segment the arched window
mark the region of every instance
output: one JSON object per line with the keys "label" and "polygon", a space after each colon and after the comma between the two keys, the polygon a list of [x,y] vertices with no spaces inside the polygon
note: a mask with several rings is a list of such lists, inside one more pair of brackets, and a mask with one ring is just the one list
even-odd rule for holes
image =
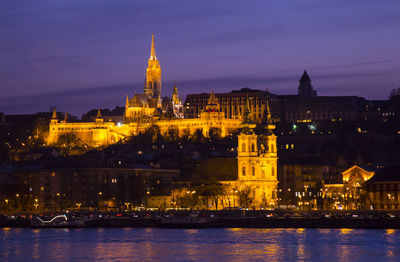
{"label": "arched window", "polygon": [[271,152],[275,152],[275,149],[274,144],[271,144]]}
{"label": "arched window", "polygon": [[246,174],[246,168],[244,165],[242,168],[242,176],[245,176]]}
{"label": "arched window", "polygon": [[253,164],[252,169],[252,176],[255,176],[255,166]]}
{"label": "arched window", "polygon": [[246,144],[244,143],[242,143],[242,152],[246,152]]}
{"label": "arched window", "polygon": [[274,176],[275,176],[275,170],[273,166],[271,169],[271,175]]}
{"label": "arched window", "polygon": [[266,171],[262,170],[262,180],[266,179],[265,178],[265,172]]}
{"label": "arched window", "polygon": [[255,152],[255,146],[253,142],[251,146],[251,151],[254,152]]}

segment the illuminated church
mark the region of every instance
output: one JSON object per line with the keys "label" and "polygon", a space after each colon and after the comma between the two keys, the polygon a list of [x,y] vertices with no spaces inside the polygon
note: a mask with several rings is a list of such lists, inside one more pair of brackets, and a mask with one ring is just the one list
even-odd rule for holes
{"label": "illuminated church", "polygon": [[57,115],[54,108],[53,116],[51,120],[47,142],[50,145],[57,144],[61,135],[72,134],[89,146],[104,146],[116,143],[129,137],[144,132],[150,128],[158,127],[162,135],[168,134],[169,130],[175,130],[181,136],[194,134],[199,128],[204,136],[208,136],[210,129],[215,128],[221,130],[221,136],[224,137],[240,127],[241,119],[226,118],[225,113],[220,110],[220,106],[212,90],[205,109],[201,113],[199,118],[184,118],[184,111],[182,100],[179,96],[178,89],[176,83],[174,86],[172,97],[163,99],[161,95],[161,66],[155,51],[154,33],[152,36],[150,56],[148,60],[148,66],[146,72],[146,79],[143,92],[142,94],[135,94],[131,97],[126,97],[123,123],[117,123],[110,121],[105,121],[99,110],[95,119],[93,122],[70,122],[66,116],[64,120],[57,119]]}

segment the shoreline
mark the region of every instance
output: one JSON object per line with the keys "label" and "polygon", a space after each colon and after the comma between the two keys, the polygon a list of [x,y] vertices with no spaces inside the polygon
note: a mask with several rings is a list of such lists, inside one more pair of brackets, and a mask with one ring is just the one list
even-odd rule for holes
{"label": "shoreline", "polygon": [[89,220],[79,225],[61,225],[31,226],[31,219],[13,219],[0,221],[0,228],[90,228],[121,228],[125,227],[140,228],[178,228],[187,229],[191,228],[195,229],[208,228],[308,228],[331,229],[347,228],[352,229],[400,229],[400,218],[309,218],[274,218],[252,217],[238,217],[230,218],[218,217],[220,218],[207,219],[201,222],[196,220],[187,222],[178,221],[166,222],[158,218],[120,218],[98,219]]}

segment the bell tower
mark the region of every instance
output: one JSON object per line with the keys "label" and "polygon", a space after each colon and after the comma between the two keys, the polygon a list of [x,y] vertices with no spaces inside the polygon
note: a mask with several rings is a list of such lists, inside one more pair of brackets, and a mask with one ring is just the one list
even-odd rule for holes
{"label": "bell tower", "polygon": [[238,146],[237,150],[238,154],[237,158],[238,162],[238,183],[242,186],[248,186],[251,188],[254,199],[254,206],[259,207],[272,206],[276,204],[277,193],[276,191],[278,182],[277,177],[277,158],[276,137],[272,130],[275,129],[275,125],[272,124],[268,101],[266,107],[266,118],[262,134],[256,134],[254,130],[256,126],[251,119],[252,119],[248,100],[247,98],[247,105],[243,115],[242,130],[238,137]]}
{"label": "bell tower", "polygon": [[155,49],[154,32],[152,35],[151,49],[150,56],[148,61],[148,65],[146,73],[146,80],[144,90],[144,94],[148,97],[153,98],[157,98],[162,95],[161,94],[161,69],[159,61],[156,55]]}

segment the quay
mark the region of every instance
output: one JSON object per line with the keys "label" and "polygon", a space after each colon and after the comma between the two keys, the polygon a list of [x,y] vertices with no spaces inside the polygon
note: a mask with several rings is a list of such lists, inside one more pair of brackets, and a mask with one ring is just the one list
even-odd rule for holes
{"label": "quay", "polygon": [[341,228],[364,229],[400,229],[400,214],[376,212],[359,212],[325,213],[321,211],[310,213],[250,211],[208,212],[142,212],[136,213],[89,214],[67,214],[71,223],[63,223],[50,225],[48,224],[41,226],[32,222],[38,216],[9,216],[1,215],[0,220],[0,228],[82,228],[105,227],[174,228]]}

